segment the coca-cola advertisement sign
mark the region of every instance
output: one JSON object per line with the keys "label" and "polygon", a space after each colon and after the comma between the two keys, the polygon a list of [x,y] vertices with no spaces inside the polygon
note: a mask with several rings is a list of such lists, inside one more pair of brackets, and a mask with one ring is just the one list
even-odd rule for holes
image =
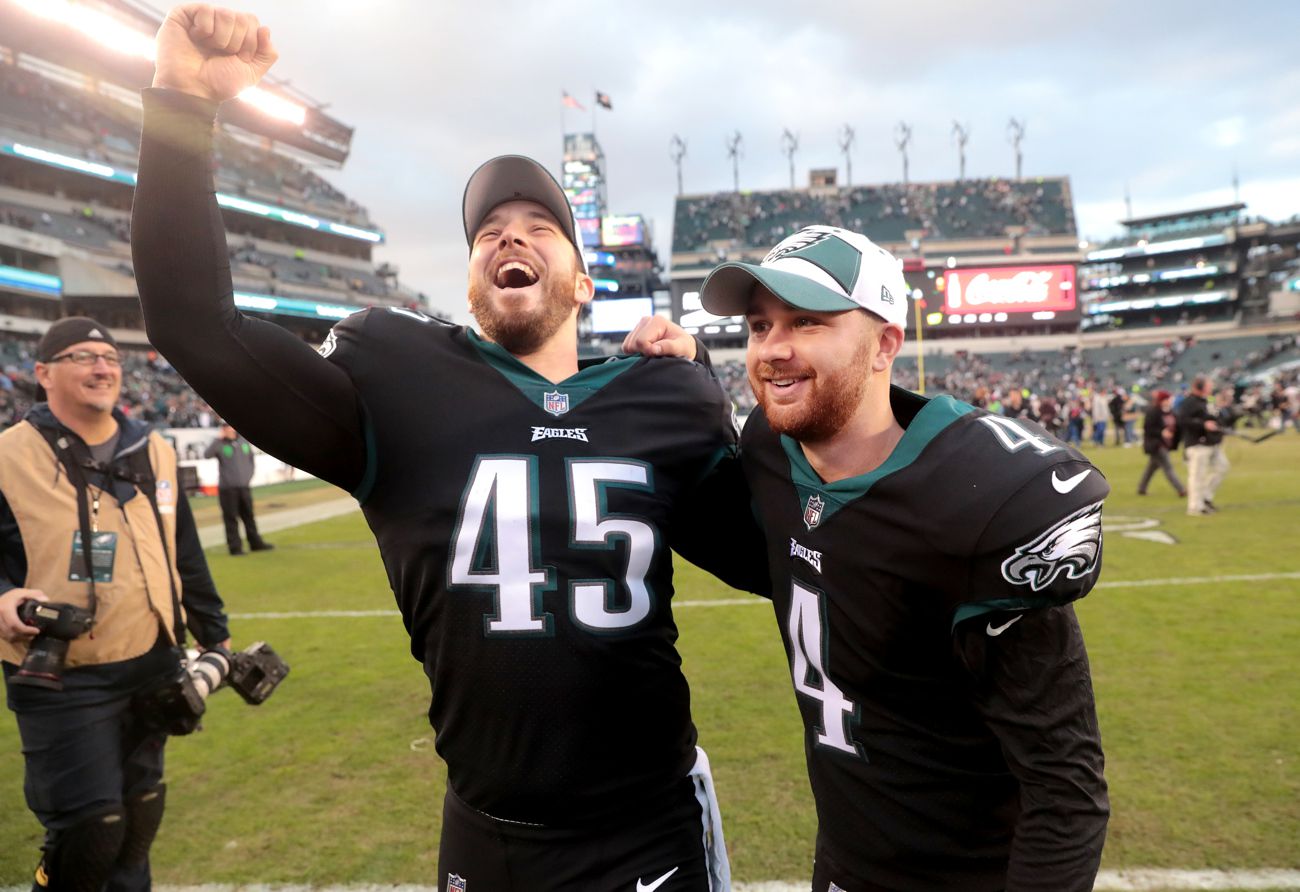
{"label": "coca-cola advertisement sign", "polygon": [[994,313],[1030,313],[1042,311],[1070,312],[1076,308],[1075,268],[1069,264],[1037,267],[1006,267],[958,269],[945,271],[943,312],[947,314]]}

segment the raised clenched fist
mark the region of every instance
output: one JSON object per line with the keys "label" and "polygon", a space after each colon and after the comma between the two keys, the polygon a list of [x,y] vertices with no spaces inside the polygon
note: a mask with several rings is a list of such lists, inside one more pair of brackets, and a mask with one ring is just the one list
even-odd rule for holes
{"label": "raised clenched fist", "polygon": [[271,41],[269,27],[261,26],[256,16],[200,3],[190,3],[175,7],[167,15],[156,37],[156,67],[153,86],[177,90],[216,101],[226,101],[260,81],[278,57]]}

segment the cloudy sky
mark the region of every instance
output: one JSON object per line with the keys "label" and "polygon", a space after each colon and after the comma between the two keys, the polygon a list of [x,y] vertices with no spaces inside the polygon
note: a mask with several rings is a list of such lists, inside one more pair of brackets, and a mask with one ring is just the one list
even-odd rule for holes
{"label": "cloudy sky", "polygon": [[[445,0],[237,0],[271,26],[281,59],[273,73],[330,105],[329,112],[356,129],[351,160],[332,180],[367,207],[389,238],[378,257],[400,265],[403,280],[430,296],[434,305],[464,320],[466,251],[458,216],[464,182],[477,164],[496,153],[530,154],[558,170],[563,122],[572,130],[590,130],[595,89],[609,94],[615,108],[594,119],[607,159],[610,211],[647,214],[666,261],[677,180],[668,147],[674,133],[687,142],[683,182],[687,193],[729,190],[733,177],[723,141],[736,130],[742,134],[741,188],[766,189],[789,186],[789,169],[779,141],[784,128],[799,135],[795,181],[806,186],[808,168],[845,165],[836,140],[846,123],[857,132],[852,161],[854,183],[898,182],[902,164],[892,136],[899,121],[912,125],[911,179],[955,179],[958,163],[953,120],[968,126],[967,175],[1011,175],[1015,166],[1006,131],[1011,116],[1025,122],[1024,173],[1070,176],[1082,237],[1105,237],[1123,216],[1126,184],[1137,216],[1233,200],[1234,169],[1250,212],[1277,219],[1300,213],[1300,69],[1295,48],[1300,2],[1248,0],[1229,5],[1191,0],[1061,2],[922,0],[886,4],[851,0],[594,2],[503,0],[483,4]],[[589,109],[562,115],[561,92],[567,90]]]}

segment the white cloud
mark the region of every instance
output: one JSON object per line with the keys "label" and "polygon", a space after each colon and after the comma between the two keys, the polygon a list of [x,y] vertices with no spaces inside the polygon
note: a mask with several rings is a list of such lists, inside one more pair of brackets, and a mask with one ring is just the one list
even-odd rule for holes
{"label": "white cloud", "polygon": [[1222,118],[1212,122],[1207,129],[1206,135],[1209,143],[1217,148],[1232,148],[1241,143],[1245,137],[1246,123],[1245,118],[1241,116],[1231,116],[1233,117]]}

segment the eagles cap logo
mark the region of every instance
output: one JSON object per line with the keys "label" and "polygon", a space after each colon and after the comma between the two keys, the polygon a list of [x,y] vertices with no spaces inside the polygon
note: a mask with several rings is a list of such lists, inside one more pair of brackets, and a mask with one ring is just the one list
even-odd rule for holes
{"label": "eagles cap logo", "polygon": [[862,255],[859,250],[837,235],[839,231],[832,227],[822,227],[813,226],[804,229],[778,244],[762,262],[765,267],[779,260],[797,258],[812,264],[823,271],[840,286],[846,296],[853,294],[861,268]]}
{"label": "eagles cap logo", "polygon": [[1096,568],[1100,558],[1102,537],[1101,501],[1076,511],[1029,542],[1016,548],[1014,553],[1004,561],[1001,568],[1003,577],[1012,584],[1029,586],[1032,591],[1038,592],[1048,587],[1063,573],[1069,579],[1083,579]]}

